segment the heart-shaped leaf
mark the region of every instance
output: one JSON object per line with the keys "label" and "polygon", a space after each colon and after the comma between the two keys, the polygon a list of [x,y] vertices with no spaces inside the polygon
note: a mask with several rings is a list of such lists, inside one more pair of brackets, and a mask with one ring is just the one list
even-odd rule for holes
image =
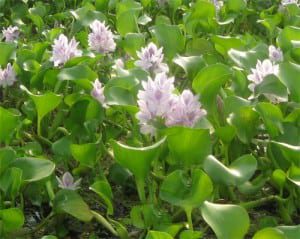
{"label": "heart-shaped leaf", "polygon": [[[206,201],[201,207],[201,212],[204,219],[209,225],[215,233],[218,239],[227,239],[231,238],[238,239],[243,239],[248,230],[250,223],[249,217],[247,211],[243,208],[239,206],[235,205],[224,204],[217,204]],[[236,225],[238,221],[238,226]]]}
{"label": "heart-shaped leaf", "polygon": [[214,182],[221,184],[224,184],[228,186],[237,186],[246,182],[252,177],[256,170],[257,166],[257,162],[255,158],[251,155],[246,155],[242,156],[237,159],[228,167],[225,166],[214,157],[210,154],[204,162],[204,169]]}
{"label": "heart-shaped leaf", "polygon": [[75,192],[75,191],[65,189],[63,190],[62,190],[57,193],[53,202],[53,208],[55,213],[66,213],[82,221],[89,222],[93,217],[93,215],[90,210],[88,206],[83,200],[80,195]]}

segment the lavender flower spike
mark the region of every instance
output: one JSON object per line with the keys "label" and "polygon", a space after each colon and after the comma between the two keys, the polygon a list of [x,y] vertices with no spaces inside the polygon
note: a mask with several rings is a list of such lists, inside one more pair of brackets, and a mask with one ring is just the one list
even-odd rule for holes
{"label": "lavender flower spike", "polygon": [[275,46],[271,45],[269,47],[269,57],[271,61],[275,62],[279,62],[283,60],[283,54],[280,48],[276,48]]}
{"label": "lavender flower spike", "polygon": [[282,6],[286,6],[291,4],[295,4],[298,5],[298,0],[282,0],[281,3]]}
{"label": "lavender flower spike", "polygon": [[98,102],[102,104],[102,106],[106,107],[105,101],[104,90],[104,86],[103,88],[101,83],[97,78],[93,84],[93,88],[91,92],[91,96],[97,100]]}
{"label": "lavender flower spike", "polygon": [[90,26],[92,32],[88,35],[88,39],[89,47],[93,50],[100,53],[105,54],[110,52],[114,52],[116,47],[116,43],[114,41],[114,36],[108,26],[106,26],[104,22],[101,22],[97,20],[95,20]]}
{"label": "lavender flower spike", "polygon": [[172,93],[174,89],[174,78],[168,78],[166,73],[158,73],[153,81],[150,77],[147,82],[142,82],[143,90],[138,91],[138,101],[139,111],[136,116],[139,121],[141,128],[141,133],[146,134],[155,135],[155,128],[153,125],[157,120],[161,119],[165,119],[165,118],[173,103],[173,99],[174,95]]}
{"label": "lavender flower spike", "polygon": [[140,67],[145,70],[154,73],[168,72],[169,70],[168,65],[164,63],[163,62],[164,55],[162,52],[163,49],[161,48],[158,49],[156,45],[153,43],[149,43],[146,47],[141,49],[141,51],[138,51],[137,54],[139,58],[135,63],[136,66]]}
{"label": "lavender flower spike", "polygon": [[19,28],[16,26],[10,26],[7,28],[2,30],[2,33],[4,37],[6,42],[12,42],[18,39],[19,35]]}
{"label": "lavender flower spike", "polygon": [[74,178],[73,177],[69,172],[65,172],[62,177],[60,180],[60,178],[56,176],[56,178],[58,182],[58,187],[62,189],[76,190],[80,188],[81,179],[78,179],[78,180],[74,182]]}
{"label": "lavender flower spike", "polygon": [[62,65],[69,60],[74,57],[77,57],[82,55],[82,51],[77,49],[79,43],[76,41],[74,37],[69,41],[68,42],[68,38],[63,34],[60,34],[58,38],[54,40],[54,44],[52,46],[53,50],[52,51],[52,56],[50,60],[54,62],[54,66],[58,66]]}
{"label": "lavender flower spike", "polygon": [[255,88],[255,87],[261,83],[264,79],[266,76],[274,74],[274,75],[278,75],[279,70],[279,66],[277,65],[273,65],[273,64],[269,59],[265,59],[262,63],[259,59],[258,61],[255,69],[251,69],[252,73],[247,76],[248,80],[249,80],[252,82],[248,87],[253,93]]}
{"label": "lavender flower spike", "polygon": [[199,96],[194,96],[192,92],[189,90],[184,90],[181,95],[177,96],[172,108],[167,115],[166,124],[168,127],[173,126],[179,125],[189,127],[194,127],[194,126],[199,120],[201,118],[206,115],[206,111],[205,110],[201,108],[201,104],[198,100]]}
{"label": "lavender flower spike", "polygon": [[10,63],[8,63],[6,68],[2,70],[0,67],[0,88],[1,86],[5,88],[5,87],[13,85],[16,81],[17,80],[16,75]]}

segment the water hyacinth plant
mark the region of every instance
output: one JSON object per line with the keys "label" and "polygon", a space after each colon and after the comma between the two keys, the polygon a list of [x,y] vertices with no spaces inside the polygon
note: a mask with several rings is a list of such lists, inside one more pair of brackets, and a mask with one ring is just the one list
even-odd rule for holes
{"label": "water hyacinth plant", "polygon": [[299,225],[300,171],[299,155],[300,149],[300,86],[298,77],[300,73],[300,9],[298,1],[260,0],[175,0],[78,0],[74,1],[62,0],[32,1],[0,0],[1,35],[0,50],[0,239],[116,238],[127,239],[191,239],[206,238],[229,239],[269,239],[300,239]]}

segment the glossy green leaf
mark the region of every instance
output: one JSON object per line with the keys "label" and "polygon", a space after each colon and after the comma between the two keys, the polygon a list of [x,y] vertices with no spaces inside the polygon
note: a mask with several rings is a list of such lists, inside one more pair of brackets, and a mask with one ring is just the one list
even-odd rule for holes
{"label": "glossy green leaf", "polygon": [[202,56],[192,56],[186,57],[182,56],[178,56],[172,60],[175,63],[184,69],[185,72],[189,79],[193,79],[200,70],[206,65]]}
{"label": "glossy green leaf", "polygon": [[104,202],[107,207],[107,210],[108,214],[113,214],[113,206],[112,201],[113,197],[112,190],[109,183],[107,181],[103,180],[99,180],[97,181],[91,185],[90,189],[100,196],[99,197],[104,201]]}
{"label": "glossy green leaf", "polygon": [[55,164],[52,161],[44,159],[32,158],[27,158],[23,157],[25,158],[19,158],[14,161],[11,165],[11,167],[15,167],[21,169],[23,173],[22,172],[22,177],[23,181],[28,182],[33,182],[38,181],[44,179],[48,177],[53,173],[55,168]]}
{"label": "glossy green leaf", "polygon": [[[232,238],[239,239],[243,239],[249,228],[250,222],[248,214],[246,210],[240,206],[227,204],[216,204],[206,201],[201,207],[201,212],[204,219],[209,225],[212,229],[216,235],[218,239],[227,239]],[[238,226],[237,224],[238,221]]]}
{"label": "glossy green leaf", "polygon": [[23,225],[25,221],[24,215],[21,209],[17,208],[10,208],[6,209],[0,210],[0,231],[8,232],[12,232],[18,229],[22,228]]}
{"label": "glossy green leaf", "polygon": [[300,41],[300,28],[296,26],[286,26],[280,33],[278,36],[278,43],[281,49],[286,50],[287,50],[293,47],[293,41],[295,42]]}
{"label": "glossy green leaf", "polygon": [[232,73],[231,69],[227,66],[223,64],[219,63],[216,64],[207,66],[201,70],[200,71],[196,76],[193,81],[193,85],[192,86],[196,93],[200,94],[200,97],[201,101],[205,107],[208,112],[211,112],[211,108],[215,107],[216,96],[218,93],[220,89],[227,81],[232,75]]}
{"label": "glossy green leaf", "polygon": [[83,200],[80,195],[75,192],[76,191],[69,190],[63,189],[65,190],[62,190],[57,193],[53,202],[53,208],[55,213],[66,213],[82,221],[86,222],[90,222],[93,217],[93,215],[90,210],[88,206]]}
{"label": "glossy green leaf", "polygon": [[224,165],[213,156],[211,154],[204,162],[204,169],[206,173],[210,176],[213,181],[217,183],[222,184],[229,186],[237,186],[244,183],[250,179],[256,171],[257,167],[257,162],[255,158],[251,155],[246,155],[242,156],[237,159],[228,167]]}
{"label": "glossy green leaf", "polygon": [[279,65],[279,77],[282,82],[286,85],[290,93],[291,99],[296,102],[300,102],[300,84],[296,79],[295,81],[295,76],[299,75],[300,73],[300,66],[296,64],[288,62],[286,62]]}
{"label": "glossy green leaf", "polygon": [[82,24],[82,26],[88,27],[94,20],[98,20],[102,22],[105,21],[106,23],[107,19],[106,16],[101,12],[93,10],[91,10],[87,7],[81,7],[83,8],[79,8],[74,11],[75,10],[70,11],[74,18]]}
{"label": "glossy green leaf", "polygon": [[0,53],[1,51],[0,60],[0,65],[4,67],[5,66],[6,66],[13,54],[16,48],[15,44],[12,43],[0,42]]}
{"label": "glossy green leaf", "polygon": [[296,146],[281,142],[272,141],[271,144],[277,147],[282,153],[284,157],[288,162],[293,163],[297,166],[300,167],[300,160],[299,156],[300,150],[300,146]]}
{"label": "glossy green leaf", "polygon": [[36,95],[31,93],[25,86],[21,86],[21,89],[27,92],[27,93],[33,101],[36,107],[37,113],[37,127],[38,135],[41,135],[41,122],[44,117],[53,110],[58,107],[62,100],[62,96],[60,95],[55,94],[52,92],[46,93],[42,95]]}
{"label": "glossy green leaf", "polygon": [[162,24],[154,26],[151,32],[153,34],[160,46],[162,46],[165,54],[168,59],[172,59],[175,55],[180,53],[184,50],[185,46],[185,39],[180,29],[177,25],[173,25]]}
{"label": "glossy green leaf", "polygon": [[213,190],[213,185],[211,180],[202,170],[198,169],[193,169],[190,176],[185,173],[181,170],[177,170],[168,175],[164,180],[161,186],[159,195],[161,199],[173,205],[179,206],[183,208],[194,208],[200,206],[211,194]]}
{"label": "glossy green leaf", "polygon": [[16,154],[14,150],[10,148],[1,148],[0,151],[0,166],[1,164],[0,171],[0,175],[9,167],[10,163],[11,163],[15,160],[16,156]]}
{"label": "glossy green leaf", "polygon": [[[167,141],[168,145],[171,155],[174,159],[178,165],[181,165],[187,168],[194,165],[201,165],[206,157],[211,153],[212,147],[209,132],[209,130],[203,129],[195,129],[179,127],[173,127],[175,128],[170,128],[166,130],[167,134]],[[201,148],[201,150],[198,149]]]}
{"label": "glossy green leaf", "polygon": [[98,145],[94,143],[87,143],[89,144],[84,144],[78,145],[80,144],[74,144],[70,145],[70,148],[72,156],[82,165],[85,166],[92,168],[95,166],[97,158],[97,149]]}
{"label": "glossy green leaf", "polygon": [[138,51],[144,46],[145,42],[145,37],[143,34],[139,33],[129,33],[124,36],[124,39],[122,43],[123,46],[125,51],[129,54],[134,57],[136,57],[136,52]]}
{"label": "glossy green leaf", "polygon": [[298,239],[300,234],[300,225],[296,225],[298,226],[279,226],[276,228],[283,232],[286,238],[287,239]]}
{"label": "glossy green leaf", "polygon": [[253,239],[288,239],[283,235],[285,234],[278,229],[274,228],[266,228],[259,231],[254,235]]}
{"label": "glossy green leaf", "polygon": [[15,132],[16,129],[19,123],[20,117],[20,115],[19,114],[15,112],[4,108],[0,106],[0,143],[2,142],[7,144],[10,142],[11,138]]}
{"label": "glossy green leaf", "polygon": [[300,168],[296,166],[291,166],[287,173],[287,176],[289,180],[298,186],[300,186]]}
{"label": "glossy green leaf", "polygon": [[88,66],[84,65],[78,65],[71,67],[62,69],[60,73],[58,75],[58,79],[61,80],[80,81],[85,81],[92,82],[98,77],[96,73],[89,68]]}
{"label": "glossy green leaf", "polygon": [[8,196],[8,198],[14,200],[19,193],[21,187],[22,181],[22,171],[21,169],[12,167],[12,168],[7,169],[3,175],[1,176],[0,177],[0,188],[4,193],[4,194]]}

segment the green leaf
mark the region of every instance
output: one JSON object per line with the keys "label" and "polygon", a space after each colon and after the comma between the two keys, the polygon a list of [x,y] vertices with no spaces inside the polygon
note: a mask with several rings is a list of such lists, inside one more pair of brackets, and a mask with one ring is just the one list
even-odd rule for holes
{"label": "green leaf", "polygon": [[181,32],[180,28],[176,25],[159,24],[159,25],[154,26],[151,30],[151,32],[156,39],[160,46],[162,46],[165,54],[166,56],[169,60],[173,59],[175,55],[182,52],[185,48],[185,38]]}
{"label": "green leaf", "polygon": [[268,58],[268,49],[267,45],[263,44],[260,44],[255,47],[247,51],[242,51],[234,49],[229,50],[228,55],[232,61],[240,67],[250,70],[251,68],[255,68],[256,64],[257,64],[257,60],[262,60]]}
{"label": "green leaf", "polygon": [[33,101],[36,107],[38,117],[37,122],[37,127],[38,135],[41,135],[41,122],[44,117],[49,113],[55,109],[61,103],[63,96],[52,93],[53,92],[46,93],[42,95],[36,95],[31,93],[26,87],[22,85],[21,89],[27,92],[27,93]]}
{"label": "green leaf", "polygon": [[227,239],[231,238],[238,239],[243,239],[248,230],[250,223],[249,217],[247,211],[243,208],[239,206],[227,204],[227,205],[220,204],[216,204],[206,201],[201,207],[201,212],[204,219],[209,225],[212,229],[216,235],[218,239]]}
{"label": "green leaf", "polygon": [[226,10],[229,12],[239,13],[240,14],[246,9],[247,5],[247,1],[245,0],[230,0],[226,1]]}
{"label": "green leaf", "polygon": [[246,144],[251,142],[251,139],[256,135],[258,123],[259,123],[259,114],[250,107],[248,106],[244,106],[246,107],[242,107],[234,112],[229,116],[228,120],[231,125],[235,126],[237,134],[237,135],[242,142]]}
{"label": "green leaf", "polygon": [[9,167],[10,163],[14,161],[16,157],[16,153],[13,149],[9,148],[1,148],[0,151],[0,166],[1,164],[0,171],[0,175]]}
{"label": "green leaf", "polygon": [[76,144],[72,144],[70,147],[71,153],[74,158],[82,165],[92,168],[94,167],[98,157],[97,154],[97,150],[98,144],[93,143],[90,143],[86,144],[82,144],[80,145]]}
{"label": "green leaf", "polygon": [[200,70],[206,65],[204,60],[202,56],[191,56],[187,57],[181,56],[178,55],[177,57],[173,59],[173,62],[183,68],[185,72],[189,79],[193,79]]}
{"label": "green leaf", "polygon": [[190,230],[185,230],[181,232],[180,235],[179,239],[199,239],[203,237],[203,232]]}
{"label": "green leaf", "polygon": [[145,37],[143,34],[139,33],[129,33],[124,36],[124,40],[122,41],[122,45],[125,51],[133,57],[136,57],[136,52],[141,49],[142,45],[143,47],[145,43]]}
{"label": "green leaf", "polygon": [[204,169],[207,174],[211,177],[214,182],[225,185],[230,186],[237,186],[244,183],[250,179],[256,171],[257,167],[257,162],[255,158],[251,155],[244,155],[235,160],[229,167],[227,167],[217,160],[214,156],[210,155],[204,162]]}
{"label": "green leaf", "polygon": [[149,231],[146,237],[146,239],[173,239],[173,237],[167,233],[158,231]]}
{"label": "green leaf", "polygon": [[298,226],[279,226],[276,228],[283,232],[286,238],[287,239],[298,239],[300,234],[300,225],[296,225]]}
{"label": "green leaf", "polygon": [[91,185],[90,190],[94,191],[104,202],[107,207],[107,210],[108,214],[112,215],[113,213],[113,206],[112,202],[113,196],[112,190],[109,183],[107,181],[103,180],[99,180],[97,181]]}
{"label": "green leaf", "polygon": [[278,43],[280,48],[284,51],[286,51],[292,48],[293,48],[293,42],[297,42],[300,41],[300,28],[295,26],[285,26],[285,28],[279,33],[278,38]]}
{"label": "green leaf", "polygon": [[211,180],[202,170],[198,169],[194,169],[189,176],[181,170],[177,170],[168,175],[164,180],[160,188],[159,196],[162,200],[166,201],[171,204],[184,208],[184,209],[189,208],[194,208],[200,206],[211,194],[213,190],[213,185]]}
{"label": "green leaf", "polygon": [[9,232],[12,232],[18,229],[22,228],[23,225],[25,221],[24,215],[22,211],[18,208],[8,208],[10,209],[6,209],[0,210],[0,230],[1,232],[1,228],[5,233]]}
{"label": "green leaf", "polygon": [[291,99],[294,101],[299,103],[300,101],[300,82],[299,82],[295,80],[295,76],[299,75],[300,73],[300,66],[290,62],[285,62],[279,65],[279,78],[287,87],[290,93]]}
{"label": "green leaf", "polygon": [[244,48],[244,44],[241,39],[240,37],[234,37],[217,35],[213,35],[211,39],[215,44],[215,46],[218,52],[220,52],[223,56],[227,56],[229,50],[233,48],[234,49],[238,50],[242,50]]}
{"label": "green leaf", "polygon": [[289,169],[287,173],[287,178],[296,185],[299,186],[300,186],[300,168],[296,166],[292,165]]}
{"label": "green leaf", "polygon": [[96,73],[89,68],[88,66],[84,65],[78,65],[71,67],[62,69],[60,73],[58,75],[58,79],[61,80],[80,81],[85,81],[92,82],[98,77]]}
{"label": "green leaf", "polygon": [[283,232],[276,228],[265,228],[255,233],[253,239],[287,239],[284,235],[284,233]]}
{"label": "green leaf", "polygon": [[154,144],[150,146],[138,148],[125,145],[115,141],[112,142],[112,145],[114,153],[115,160],[121,165],[126,168],[127,168],[132,172],[135,177],[145,179],[150,171],[151,164],[158,156],[160,152],[161,148],[165,141],[165,137],[163,139]]}
{"label": "green leaf", "polygon": [[23,157],[25,158],[20,158],[16,159],[12,164],[11,162],[11,167],[15,167],[20,169],[23,171],[22,176],[23,181],[28,182],[33,182],[38,181],[44,179],[48,177],[53,173],[55,168],[55,164],[54,163],[50,161],[45,159],[31,158],[27,158]]}
{"label": "green leaf", "polygon": [[90,220],[94,217],[90,210],[88,206],[83,200],[80,195],[75,192],[76,191],[69,190],[63,189],[65,190],[62,190],[57,193],[53,202],[53,209],[55,213],[66,213],[82,221],[87,222],[92,221]]}
{"label": "green leaf", "polygon": [[279,135],[281,133],[283,133],[283,125],[282,127],[283,116],[281,111],[280,108],[270,103],[262,102],[261,102],[257,104],[256,109],[262,118],[264,122],[264,124],[268,132],[272,138]]}
{"label": "green leaf", "polygon": [[107,22],[107,19],[105,15],[101,12],[93,10],[88,9],[88,7],[83,7],[75,10],[70,11],[71,13],[77,21],[79,21],[82,26],[88,27],[94,20],[98,20],[102,22],[104,21]]}
{"label": "green leaf", "polygon": [[193,82],[192,86],[195,91],[200,94],[200,97],[201,101],[205,107],[208,112],[211,112],[211,108],[215,108],[216,95],[217,95],[220,89],[227,81],[232,75],[232,73],[231,69],[227,66],[223,64],[219,63],[216,64],[207,66],[201,70],[200,71],[196,76],[193,81]]}
{"label": "green leaf", "polygon": [[[188,168],[194,165],[201,165],[206,157],[211,153],[212,147],[209,132],[209,130],[203,129],[197,129],[178,127],[166,129],[168,146],[172,157],[176,160],[177,165],[181,165]],[[198,149],[201,148],[201,150]]]}
{"label": "green leaf", "polygon": [[271,145],[273,145],[280,149],[285,159],[289,162],[294,164],[299,167],[300,167],[300,160],[299,156],[300,150],[300,146],[296,146],[281,142],[271,141]]}
{"label": "green leaf", "polygon": [[122,14],[117,15],[116,27],[121,36],[125,36],[128,33],[134,33],[139,31],[138,25],[137,21],[136,10],[129,10],[127,11],[120,13]]}
{"label": "green leaf", "polygon": [[9,61],[13,54],[16,48],[15,44],[3,42],[0,42],[0,53],[1,51],[0,58],[0,65],[3,67],[5,67]]}
{"label": "green leaf", "polygon": [[14,200],[19,193],[22,182],[22,171],[21,169],[12,167],[12,168],[7,169],[4,174],[0,177],[0,188],[10,199]]}
{"label": "green leaf", "polygon": [[10,141],[18,125],[19,125],[20,115],[15,112],[4,108],[0,106],[0,143],[3,142],[7,145]]}

